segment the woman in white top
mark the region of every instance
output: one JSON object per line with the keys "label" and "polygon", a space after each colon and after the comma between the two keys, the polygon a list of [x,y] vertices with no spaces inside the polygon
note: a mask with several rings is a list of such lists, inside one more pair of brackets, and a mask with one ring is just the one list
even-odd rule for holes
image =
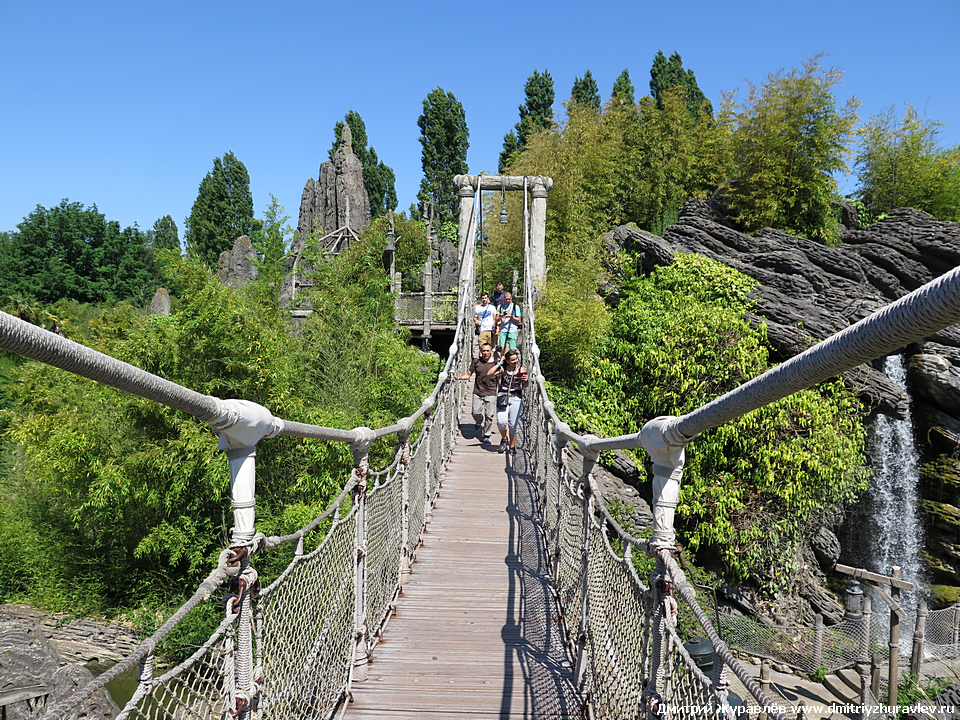
{"label": "woman in white top", "polygon": [[519,360],[519,351],[510,348],[503,356],[502,361],[488,371],[488,375],[493,375],[499,377],[498,396],[498,401],[501,396],[506,396],[506,407],[501,407],[502,402],[498,402],[497,424],[501,435],[501,441],[498,450],[501,454],[507,451],[509,442],[509,450],[512,455],[516,454],[517,429],[523,400],[522,392],[528,383],[528,375],[526,369],[521,366]]}

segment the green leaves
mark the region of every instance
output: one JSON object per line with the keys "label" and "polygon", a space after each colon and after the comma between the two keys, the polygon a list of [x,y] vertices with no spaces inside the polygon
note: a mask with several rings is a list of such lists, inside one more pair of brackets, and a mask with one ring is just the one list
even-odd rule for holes
{"label": "green leaves", "polygon": [[651,95],[662,109],[665,97],[669,92],[678,95],[684,104],[691,118],[700,119],[704,117],[712,117],[713,113],[712,105],[697,84],[694,72],[689,69],[684,70],[681,56],[675,52],[667,59],[659,49],[652,64],[650,85]]}
{"label": "green leaves", "polygon": [[148,266],[147,236],[136,227],[122,229],[117,221],[108,221],[95,205],[86,209],[81,203],[64,200],[57,206],[49,209],[39,206],[19,224],[17,232],[6,234],[5,241],[0,244],[0,281],[4,294],[29,296],[43,303],[51,303],[64,299],[90,303],[113,302],[123,299],[139,298],[152,283],[154,277]]}
{"label": "green leaves", "polygon": [[528,137],[532,134],[553,127],[553,112],[552,107],[555,97],[553,80],[549,72],[545,70],[542,74],[535,69],[532,75],[528,77],[524,87],[525,103],[518,108],[520,118],[514,129],[505,135],[503,147],[499,158],[498,169],[499,173],[506,173],[512,156],[525,148]]}
{"label": "green leaves", "polygon": [[[769,593],[792,582],[790,561],[812,518],[832,513],[853,499],[863,486],[863,435],[858,406],[839,381],[799,393],[701,435],[689,445],[678,510],[678,530],[686,547],[718,557],[728,574],[753,582]],[[753,306],[747,295],[755,286],[755,281],[703,256],[677,255],[673,265],[659,268],[650,278],[634,282],[614,312],[608,336],[575,382],[550,387],[554,397],[579,428],[609,436],[637,432],[646,420],[659,415],[681,415],[697,408],[763,372],[770,366],[763,332],[752,329],[743,314]]]}
{"label": "green leaves", "polygon": [[242,235],[253,236],[260,226],[260,222],[254,218],[254,206],[250,186],[249,175],[243,163],[231,152],[227,152],[222,158],[215,158],[213,170],[204,177],[200,184],[198,194],[186,223],[185,235],[187,251],[212,269],[216,268],[220,253],[231,249],[236,239]]}
{"label": "green leaves", "polygon": [[[25,569],[15,577],[0,571],[0,597],[28,595],[41,605],[95,611],[170,600],[193,587],[214,562],[232,523],[228,465],[209,426],[179,412],[37,363],[3,366],[4,409],[0,420],[6,431],[0,457],[0,562]],[[408,346],[394,327],[392,303],[382,265],[382,242],[360,241],[336,258],[318,261],[316,311],[296,337],[290,335],[287,320],[274,304],[258,302],[258,290],[236,291],[219,283],[203,265],[191,258],[173,259],[168,269],[182,293],[171,316],[149,316],[123,303],[96,315],[88,324],[70,323],[66,330],[84,344],[195,390],[222,397],[256,401],[280,417],[334,427],[383,426],[413,412],[436,378],[438,359]],[[257,528],[282,535],[300,527],[304,517],[319,514],[349,476],[352,459],[349,449],[341,445],[280,436],[260,443],[257,449]],[[382,467],[395,449],[392,437],[373,446],[370,463]]]}
{"label": "green leaves", "polygon": [[731,186],[732,205],[739,214],[739,221],[748,232],[768,226],[827,243],[837,242],[839,229],[830,203],[838,187],[832,173],[846,170],[847,144],[857,120],[858,101],[853,97],[840,109],[832,93],[842,78],[842,71],[820,67],[821,54],[806,61],[801,71],[795,68],[788,73],[771,73],[760,89],[750,84],[747,97],[740,105],[730,93],[725,95],[721,121],[731,125],[735,182]]}
{"label": "green leaves", "polygon": [[902,120],[897,124],[892,107],[871,118],[857,132],[860,149],[856,159],[859,184],[858,193],[872,218],[899,207],[911,207],[923,210],[944,221],[960,220],[960,147],[938,151],[936,144],[939,123],[919,117],[915,109],[908,105]]}
{"label": "green leaves", "polygon": [[599,111],[601,106],[601,102],[598,85],[589,69],[587,69],[583,77],[576,77],[571,92],[571,102],[576,105],[582,105],[593,109]]}
{"label": "green leaves", "polygon": [[433,202],[440,222],[457,220],[459,211],[457,194],[452,182],[455,175],[468,173],[466,157],[469,144],[469,135],[463,107],[453,94],[437,87],[423,100],[423,112],[417,121],[421,132],[423,178],[417,197],[421,203]]}

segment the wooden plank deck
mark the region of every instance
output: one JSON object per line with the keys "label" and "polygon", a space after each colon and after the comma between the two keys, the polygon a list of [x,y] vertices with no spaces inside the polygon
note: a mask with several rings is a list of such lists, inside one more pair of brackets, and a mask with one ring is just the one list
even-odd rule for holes
{"label": "wooden plank deck", "polygon": [[550,589],[548,565],[534,513],[534,496],[522,446],[515,458],[496,453],[496,445],[483,447],[469,415],[470,394],[460,416],[460,432],[423,546],[419,549],[413,572],[382,639],[374,652],[368,680],[353,685],[353,697],[344,714],[348,720],[427,718],[431,720],[582,717],[582,703],[573,685],[571,659],[564,647],[558,609]]}

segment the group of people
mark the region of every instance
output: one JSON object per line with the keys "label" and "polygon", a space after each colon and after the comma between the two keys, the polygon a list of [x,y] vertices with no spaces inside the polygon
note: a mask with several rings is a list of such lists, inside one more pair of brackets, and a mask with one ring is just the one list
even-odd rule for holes
{"label": "group of people", "polygon": [[493,345],[496,338],[498,354],[502,355],[508,349],[517,350],[517,337],[521,320],[521,310],[519,305],[513,301],[512,293],[504,290],[502,282],[498,282],[493,293],[482,293],[479,304],[474,307],[474,321],[480,347],[486,343]]}
{"label": "group of people", "polygon": [[[480,301],[474,308],[474,320],[479,342],[479,357],[473,360],[464,374],[455,377],[463,381],[476,374],[472,404],[472,414],[478,431],[482,431],[482,444],[491,445],[494,416],[501,436],[498,452],[516,454],[517,429],[523,400],[522,393],[528,382],[527,370],[521,365],[516,343],[521,320],[521,311],[509,291],[504,291],[502,282],[498,282],[493,293],[482,293]],[[494,339],[498,341],[495,349],[493,343]]]}

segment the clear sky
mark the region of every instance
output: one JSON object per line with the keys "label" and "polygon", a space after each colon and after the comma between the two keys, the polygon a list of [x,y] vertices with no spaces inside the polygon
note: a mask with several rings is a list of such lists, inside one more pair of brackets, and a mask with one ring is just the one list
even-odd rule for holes
{"label": "clear sky", "polygon": [[49,208],[64,198],[97,207],[110,219],[145,229],[169,213],[182,231],[200,182],[217,157],[231,150],[248,168],[258,218],[274,194],[296,223],[303,185],[327,158],[335,124],[352,108],[364,118],[371,146],[396,173],[400,211],[414,202],[421,176],[418,118],[427,92],[440,85],[463,103],[470,132],[469,172],[495,172],[503,136],[516,122],[526,79],[534,69],[550,71],[555,83],[558,114],[575,78],[590,68],[606,101],[618,74],[627,67],[639,96],[648,92],[649,70],[656,51],[678,52],[716,108],[723,92],[761,83],[769,72],[799,66],[815,52],[829,53],[824,63],[846,71],[839,97],[858,96],[863,119],[893,104],[900,117],[906,102],[941,123],[941,145],[960,145],[960,1],[790,0],[651,2],[643,0],[532,3],[396,2],[358,0],[336,3],[175,0],[159,3],[0,0],[0,230],[11,230],[39,204]]}

